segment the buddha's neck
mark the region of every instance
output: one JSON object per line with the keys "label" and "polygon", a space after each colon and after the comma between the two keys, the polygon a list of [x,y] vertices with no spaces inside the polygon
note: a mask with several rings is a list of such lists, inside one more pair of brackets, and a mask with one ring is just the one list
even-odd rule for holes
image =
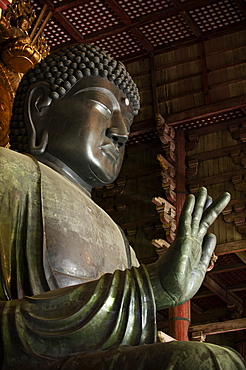
{"label": "buddha's neck", "polygon": [[37,160],[48,166],[69,180],[78,186],[90,196],[91,194],[92,187],[89,185],[82,179],[69,167],[63,162],[59,159],[52,155],[52,154],[46,152],[42,155],[36,157]]}

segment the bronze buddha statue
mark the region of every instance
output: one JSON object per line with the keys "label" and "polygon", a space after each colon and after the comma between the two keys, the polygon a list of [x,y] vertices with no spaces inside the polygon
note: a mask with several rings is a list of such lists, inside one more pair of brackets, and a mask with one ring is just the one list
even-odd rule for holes
{"label": "bronze buddha statue", "polygon": [[[226,193],[206,209],[207,195],[206,189],[201,188],[196,197],[189,195],[182,212],[176,239],[169,249],[157,262],[147,266],[140,265],[121,230],[105,212],[91,200],[90,191],[92,187],[105,185],[114,181],[120,170],[132,120],[139,109],[139,96],[137,88],[123,65],[95,47],[81,44],[63,49],[52,54],[25,74],[16,94],[10,132],[11,149],[0,148],[0,242],[1,258],[0,272],[1,282],[0,289],[2,369],[152,369],[153,365],[160,369],[232,369],[245,369],[244,361],[235,351],[209,344],[189,342],[156,343],[156,310],[182,304],[193,296],[200,287],[216,243],[216,237],[211,234],[206,235],[208,227],[227,204],[230,196]],[[14,151],[29,153],[24,155]]]}

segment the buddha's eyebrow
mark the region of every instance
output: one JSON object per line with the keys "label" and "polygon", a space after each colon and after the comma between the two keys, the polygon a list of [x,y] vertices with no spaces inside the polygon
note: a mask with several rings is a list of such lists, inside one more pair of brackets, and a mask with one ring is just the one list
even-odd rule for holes
{"label": "buddha's eyebrow", "polygon": [[103,103],[99,101],[94,99],[91,99],[89,100],[97,104],[103,108],[111,115],[112,113],[110,109]]}
{"label": "buddha's eyebrow", "polygon": [[113,106],[113,109],[117,109],[120,110],[120,105],[117,99],[113,93],[107,89],[102,87],[86,87],[88,88],[84,88],[80,90],[79,90],[73,94],[73,96],[77,95],[77,94],[91,91],[100,92],[107,96],[110,100]]}

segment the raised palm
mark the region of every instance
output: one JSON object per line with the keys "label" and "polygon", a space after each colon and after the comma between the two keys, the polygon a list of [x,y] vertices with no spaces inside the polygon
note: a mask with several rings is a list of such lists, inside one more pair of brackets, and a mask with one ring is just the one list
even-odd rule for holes
{"label": "raised palm", "polygon": [[156,263],[148,266],[148,270],[150,275],[156,301],[157,309],[161,309],[178,305],[183,303],[192,298],[199,288],[203,280],[216,244],[216,238],[214,234],[206,234],[209,227],[228,203],[231,196],[227,193],[222,194],[213,204],[208,200],[206,188],[200,188],[196,195],[188,195],[181,214],[176,238],[170,247]]}

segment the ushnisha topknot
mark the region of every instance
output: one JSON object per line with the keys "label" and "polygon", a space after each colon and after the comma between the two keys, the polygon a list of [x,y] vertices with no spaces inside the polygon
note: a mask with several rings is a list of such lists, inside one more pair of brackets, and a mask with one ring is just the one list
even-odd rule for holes
{"label": "ushnisha topknot", "polygon": [[25,74],[20,83],[16,94],[14,102],[10,127],[10,139],[11,149],[21,152],[29,152],[28,147],[28,139],[24,119],[24,105],[26,93],[30,86],[36,82],[43,81],[49,83],[51,90],[50,98],[53,100],[59,99],[65,95],[72,87],[76,82],[86,76],[100,76],[107,79],[119,87],[126,95],[133,105],[133,113],[135,116],[140,108],[140,99],[137,86],[136,85],[127,71],[123,63],[116,61],[109,55],[95,46],[88,44],[80,44],[74,46],[66,47],[56,52],[52,53]]}

